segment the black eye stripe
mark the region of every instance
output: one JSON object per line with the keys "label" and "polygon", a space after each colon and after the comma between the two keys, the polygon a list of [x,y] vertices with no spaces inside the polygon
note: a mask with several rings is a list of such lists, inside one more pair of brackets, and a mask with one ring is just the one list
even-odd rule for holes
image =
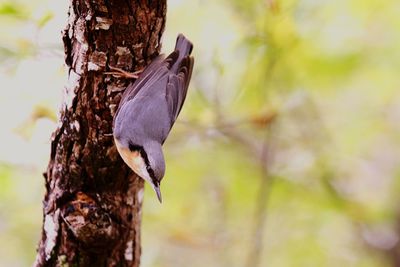
{"label": "black eye stripe", "polygon": [[129,144],[129,150],[132,152],[138,151],[139,152],[143,151],[143,147],[138,145],[133,144]]}
{"label": "black eye stripe", "polygon": [[154,172],[150,165],[150,163],[148,159],[147,153],[146,153],[143,148],[141,151],[141,156],[142,156],[144,160],[146,165],[146,169],[148,172],[151,178],[154,179]]}
{"label": "black eye stripe", "polygon": [[149,160],[148,159],[147,154],[143,148],[143,147],[138,145],[129,143],[129,150],[132,152],[139,152],[141,156],[144,160],[146,165],[146,168],[151,178],[154,179],[155,175],[154,176],[154,172],[150,166]]}

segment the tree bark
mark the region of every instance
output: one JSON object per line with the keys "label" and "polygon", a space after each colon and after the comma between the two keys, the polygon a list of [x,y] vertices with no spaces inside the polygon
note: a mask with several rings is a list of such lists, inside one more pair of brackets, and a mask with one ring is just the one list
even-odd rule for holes
{"label": "tree bark", "polygon": [[140,241],[141,207],[143,195],[143,182],[123,163],[113,143],[112,130],[112,121],[123,91],[130,81],[116,78],[105,73],[111,66],[133,71],[144,68],[160,51],[160,40],[165,24],[166,0],[153,1],[91,0],[70,0],[68,22],[63,33],[65,52],[65,59],[69,75],[60,116],[60,123],[52,137],[50,161],[47,170],[44,174],[46,190],[44,199],[42,236],[40,241],[34,266],[139,266],[141,250]]}

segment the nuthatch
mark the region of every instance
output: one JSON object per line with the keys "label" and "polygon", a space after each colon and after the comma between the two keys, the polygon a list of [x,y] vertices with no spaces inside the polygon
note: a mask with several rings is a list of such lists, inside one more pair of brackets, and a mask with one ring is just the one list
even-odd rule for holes
{"label": "nuthatch", "polygon": [[165,162],[162,147],[184,103],[193,68],[194,60],[190,55],[193,47],[192,43],[181,34],[177,38],[175,49],[167,58],[159,56],[138,76],[137,80],[126,88],[113,121],[113,134],[117,150],[126,164],[139,176],[150,183],[157,195],[158,199],[162,203],[160,184],[165,172]]}

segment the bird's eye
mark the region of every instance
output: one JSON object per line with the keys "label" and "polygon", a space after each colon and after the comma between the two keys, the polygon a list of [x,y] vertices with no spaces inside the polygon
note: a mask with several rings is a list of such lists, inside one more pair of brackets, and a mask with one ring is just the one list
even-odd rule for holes
{"label": "bird's eye", "polygon": [[140,151],[142,148],[141,146],[133,144],[129,144],[129,150],[132,152]]}

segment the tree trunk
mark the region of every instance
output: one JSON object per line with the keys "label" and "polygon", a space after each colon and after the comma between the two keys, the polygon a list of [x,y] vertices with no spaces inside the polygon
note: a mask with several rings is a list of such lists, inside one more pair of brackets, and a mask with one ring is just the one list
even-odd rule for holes
{"label": "tree trunk", "polygon": [[122,68],[132,71],[144,68],[160,51],[160,39],[165,25],[166,1],[76,0],[70,0],[68,24],[63,32],[65,51],[65,59],[69,72],[69,77],[61,110],[59,126],[52,138],[50,162],[44,175],[46,188],[42,234],[34,266],[139,266],[141,249],[140,244],[141,205],[143,196],[143,181],[128,169],[119,156],[113,142],[112,131],[112,120],[121,97],[122,92],[131,81],[118,79],[104,72],[108,71],[110,66]]}

